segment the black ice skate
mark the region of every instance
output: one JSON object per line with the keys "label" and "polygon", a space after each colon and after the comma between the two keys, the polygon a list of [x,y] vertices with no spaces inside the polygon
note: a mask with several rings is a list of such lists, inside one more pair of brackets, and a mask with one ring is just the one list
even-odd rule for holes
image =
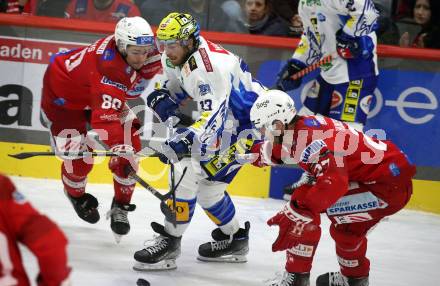
{"label": "black ice skate", "polygon": [[167,233],[162,225],[152,221],[151,226],[155,232],[159,234],[159,236],[155,236],[153,240],[150,239],[151,245],[147,245],[144,249],[137,251],[134,255],[136,262],[132,269],[139,271],[162,270],[177,269],[176,260],[180,255],[181,251],[181,237],[175,237]]}
{"label": "black ice skate", "polygon": [[298,188],[303,185],[307,184],[311,185],[315,183],[316,180],[315,177],[308,172],[304,171],[298,181],[297,181],[292,184],[287,186],[283,189],[284,195],[283,194],[283,199],[287,201],[290,201],[292,195],[296,188]]}
{"label": "black ice skate", "polygon": [[369,281],[368,276],[359,278],[347,277],[343,275],[339,272],[329,272],[324,274],[323,274],[318,277],[316,283],[317,286],[367,286],[369,285]]}
{"label": "black ice skate", "polygon": [[245,262],[247,261],[246,256],[249,251],[249,235],[250,223],[245,221],[245,229],[241,228],[233,235],[227,235],[222,232],[219,228],[215,229],[211,234],[214,241],[209,242],[203,244],[199,246],[199,255],[197,259],[202,261],[213,262],[228,262],[232,263]]}
{"label": "black ice skate", "polygon": [[284,271],[283,275],[278,274],[276,278],[266,281],[265,285],[270,286],[309,286],[310,284],[310,273],[292,273]]}
{"label": "black ice skate", "polygon": [[110,225],[115,237],[116,242],[119,243],[122,235],[126,235],[130,230],[130,225],[127,217],[127,213],[135,210],[137,205],[131,204],[121,204],[116,202],[114,197],[113,199],[110,211],[108,211],[106,217],[111,219]]}
{"label": "black ice skate", "polygon": [[99,221],[100,217],[99,213],[97,209],[98,203],[97,199],[92,195],[88,193],[84,193],[81,197],[76,198],[72,196],[67,192],[65,190],[65,195],[67,196],[73,207],[78,216],[85,221],[89,223],[93,224]]}

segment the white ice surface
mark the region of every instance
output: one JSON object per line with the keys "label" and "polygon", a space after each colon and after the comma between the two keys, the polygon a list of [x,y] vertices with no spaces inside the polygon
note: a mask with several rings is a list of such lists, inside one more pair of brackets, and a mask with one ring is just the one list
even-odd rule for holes
{"label": "white ice surface", "polygon": [[[177,262],[178,270],[155,272],[137,272],[132,269],[134,252],[142,248],[145,240],[151,238],[153,233],[149,225],[152,220],[162,223],[163,219],[159,207],[159,201],[140,186],[136,190],[132,202],[137,205],[136,211],[130,214],[131,232],[122,238],[120,245],[115,244],[105,213],[110,206],[113,193],[112,185],[89,184],[87,190],[99,199],[101,219],[95,226],[88,224],[79,219],[62,191],[61,181],[12,177],[14,181],[22,193],[31,201],[34,206],[54,220],[65,232],[70,242],[68,249],[70,264],[73,268],[72,279],[73,285],[106,285],[136,285],[137,278],[144,278],[154,286],[167,285],[214,285],[224,286],[231,285],[243,286],[252,285],[264,285],[263,281],[274,276],[275,272],[282,272],[284,268],[284,252],[271,253],[271,244],[277,235],[277,228],[269,228],[265,222],[283,206],[284,202],[280,200],[233,197],[241,224],[246,220],[251,221],[250,240],[250,251],[247,264],[233,264],[207,263],[196,260],[198,245],[210,240],[210,233],[215,226],[198,206],[193,219],[182,240],[182,253]],[[371,261],[370,285],[377,286],[440,286],[440,216],[412,211],[404,210],[382,222],[369,234],[369,246],[367,254]],[[329,220],[323,216],[322,221],[323,234],[315,258],[311,276],[312,286],[318,275],[325,272],[338,270],[333,242],[328,233]],[[25,263],[31,277],[35,277],[37,270],[36,260],[27,250],[23,249]]]}

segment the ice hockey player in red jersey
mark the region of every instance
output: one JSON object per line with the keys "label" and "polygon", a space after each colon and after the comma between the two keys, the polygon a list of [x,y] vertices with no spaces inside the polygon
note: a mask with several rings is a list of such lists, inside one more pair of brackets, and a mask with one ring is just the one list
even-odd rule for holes
{"label": "ice hockey player in red jersey", "polygon": [[130,0],[72,0],[68,5],[65,12],[65,17],[75,19],[89,20],[103,22],[116,22],[125,17],[142,16],[137,6]]}
{"label": "ice hockey player in red jersey", "polygon": [[21,254],[19,248],[18,243],[24,245],[36,256],[40,271],[36,280],[38,286],[66,286],[70,285],[69,281],[70,269],[67,264],[67,239],[61,230],[47,217],[39,213],[25,198],[15,187],[10,179],[0,173],[0,285],[5,286],[27,286],[31,284],[23,266]]}
{"label": "ice hockey player in red jersey", "polygon": [[[79,217],[90,223],[96,223],[100,217],[97,209],[98,201],[93,195],[85,192],[87,177],[93,166],[93,159],[75,156],[75,152],[88,151],[94,148],[87,137],[88,125],[99,135],[99,139],[112,151],[140,151],[142,145],[138,134],[139,120],[126,103],[127,99],[137,98],[143,91],[151,78],[161,69],[160,56],[154,44],[154,35],[149,24],[141,17],[122,18],[117,24],[114,34],[101,39],[86,47],[58,54],[51,60],[44,77],[42,103],[42,115],[50,128],[52,145],[56,151],[63,152],[70,151],[69,156],[64,156],[61,171],[65,191]],[[138,162],[132,157],[111,157],[109,168],[113,174],[115,195],[112,203],[111,210],[108,214],[111,218],[111,228],[115,234],[116,241],[129,232],[130,227],[127,217],[127,211],[134,211],[135,205],[130,203],[136,180],[129,177],[126,171],[128,165],[136,170]]]}
{"label": "ice hockey player in red jersey", "polygon": [[394,214],[406,205],[412,193],[412,178],[415,173],[415,168],[400,149],[390,141],[374,139],[342,122],[322,116],[297,116],[293,101],[286,92],[271,90],[256,100],[250,112],[251,120],[256,128],[265,136],[265,141],[254,146],[253,153],[258,153],[258,158],[252,163],[257,166],[291,163],[296,163],[303,169],[313,175],[315,184],[306,184],[295,190],[290,201],[278,214],[268,220],[268,225],[279,225],[279,234],[272,246],[273,251],[286,251],[287,259],[284,276],[278,281],[274,281],[272,285],[310,286],[309,278],[314,255],[321,235],[320,222],[320,213],[325,212],[331,221],[330,233],[336,244],[336,250],[340,271],[326,273],[317,277],[316,286],[368,286],[370,260],[366,259],[367,242],[366,233],[384,217]]}

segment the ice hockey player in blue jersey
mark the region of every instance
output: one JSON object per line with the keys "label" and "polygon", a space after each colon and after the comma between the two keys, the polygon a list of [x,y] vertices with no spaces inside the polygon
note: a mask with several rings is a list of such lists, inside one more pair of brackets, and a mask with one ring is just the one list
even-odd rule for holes
{"label": "ice hockey player in blue jersey", "polygon": [[[285,91],[296,89],[301,85],[301,78],[294,80],[290,77],[296,73],[326,56],[331,55],[333,59],[329,63],[322,65],[320,74],[311,84],[302,108],[299,112],[300,115],[320,114],[346,123],[361,132],[366,121],[370,106],[374,99],[373,93],[376,88],[378,72],[376,48],[377,42],[376,34],[378,13],[372,0],[305,0],[299,2],[298,12],[303,22],[304,31],[299,44],[292,57],[287,61],[278,74],[276,84],[278,89]],[[304,172],[300,179],[284,189],[285,199],[289,200],[294,189],[304,184],[311,184],[310,176]]]}
{"label": "ice hockey player in blue jersey", "polygon": [[[137,270],[173,269],[177,267],[175,261],[180,254],[181,239],[191,220],[197,203],[202,207],[208,216],[217,226],[212,233],[213,241],[200,245],[198,259],[202,261],[245,262],[248,248],[249,221],[241,228],[235,212],[235,206],[225,189],[241,167],[233,155],[237,151],[244,153],[253,145],[252,135],[239,138],[238,134],[245,134],[242,130],[252,130],[249,115],[250,108],[260,93],[265,92],[265,88],[258,82],[254,80],[248,70],[248,66],[237,56],[218,45],[206,40],[199,35],[200,29],[194,18],[190,14],[172,13],[162,20],[157,31],[157,43],[162,55],[162,64],[165,78],[161,88],[148,95],[147,104],[163,122],[167,120],[183,101],[192,100],[197,104],[197,119],[193,125],[183,128],[177,128],[164,145],[162,161],[175,163],[175,177],[179,178],[184,167],[187,167],[187,171],[176,191],[177,221],[176,226],[166,219],[163,226],[155,222],[151,223],[153,230],[159,234],[150,245],[136,252],[134,257],[137,262],[134,267]],[[195,155],[190,158],[179,158],[178,154],[186,154],[191,152]]]}

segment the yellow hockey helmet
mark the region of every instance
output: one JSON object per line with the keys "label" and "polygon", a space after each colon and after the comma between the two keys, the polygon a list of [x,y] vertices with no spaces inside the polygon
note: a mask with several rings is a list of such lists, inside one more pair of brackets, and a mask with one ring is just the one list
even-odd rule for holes
{"label": "yellow hockey helmet", "polygon": [[177,41],[184,40],[188,40],[193,35],[197,43],[199,42],[200,28],[196,20],[189,14],[173,12],[166,16],[160,23],[158,28],[156,32],[157,38],[160,41],[170,42],[173,40]]}

